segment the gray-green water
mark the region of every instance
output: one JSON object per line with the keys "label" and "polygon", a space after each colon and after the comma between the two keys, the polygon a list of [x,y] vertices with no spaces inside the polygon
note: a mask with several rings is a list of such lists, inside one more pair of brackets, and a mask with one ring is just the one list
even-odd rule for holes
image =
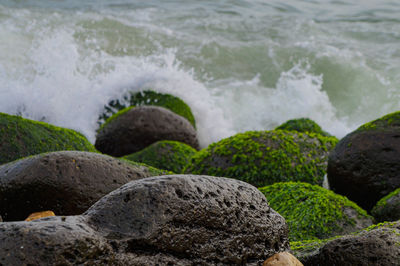
{"label": "gray-green water", "polygon": [[198,131],[203,146],[238,132],[249,130],[271,129],[288,119],[299,117],[309,117],[317,121],[326,130],[340,137],[363,123],[400,108],[400,4],[395,1],[330,1],[324,0],[298,1],[192,1],[132,1],[124,0],[46,1],[0,0],[0,111],[13,114],[19,113],[26,117],[80,130],[94,141],[97,118],[103,107],[109,100],[120,97],[129,90],[137,91],[150,88],[180,96],[193,108],[198,125]]}

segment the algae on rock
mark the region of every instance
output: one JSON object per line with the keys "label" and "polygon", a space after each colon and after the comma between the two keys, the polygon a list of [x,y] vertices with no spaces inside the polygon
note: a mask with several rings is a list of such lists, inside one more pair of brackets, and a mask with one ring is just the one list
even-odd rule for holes
{"label": "algae on rock", "polygon": [[184,143],[176,141],[159,141],[154,143],[142,150],[138,152],[125,156],[124,158],[131,161],[143,163],[150,165],[157,168],[171,171],[175,173],[182,173],[184,168],[188,163],[190,159],[197,151],[190,146]]}
{"label": "algae on rock", "polygon": [[105,106],[105,112],[101,115],[99,119],[101,124],[105,121],[111,116],[118,111],[130,106],[136,106],[151,105],[163,107],[185,118],[196,128],[195,119],[192,112],[190,108],[184,101],[177,97],[170,94],[159,93],[154,91],[148,90],[143,91],[135,93],[132,92],[125,96],[123,100],[113,100],[109,102],[107,106]]}
{"label": "algae on rock", "polygon": [[312,120],[308,118],[297,118],[299,119],[295,119],[289,120],[284,123],[276,128],[278,130],[296,131],[301,132],[310,132],[319,134],[327,137],[331,136],[330,134],[322,130],[322,129],[317,123]]}
{"label": "algae on rock", "polygon": [[212,144],[207,148],[200,151],[192,157],[191,161],[185,169],[185,173],[200,174],[204,174],[214,176],[221,176],[239,179],[258,187],[272,184],[276,182],[293,181],[299,181],[322,185],[324,176],[326,172],[328,152],[337,144],[337,139],[333,137],[327,137],[313,133],[303,133],[292,131],[272,130],[274,131],[251,131],[237,134],[233,136]]}
{"label": "algae on rock", "polygon": [[260,188],[259,189],[266,197],[271,207],[283,216],[286,220],[289,226],[290,232],[289,236],[292,241],[316,240],[349,233],[362,229],[372,224],[373,220],[368,214],[353,202],[342,196],[319,186],[300,182],[285,182],[283,183],[276,183],[272,185]]}
{"label": "algae on rock", "polygon": [[87,140],[85,136],[78,132],[70,129],[62,128],[58,127],[42,122],[35,121],[3,113],[0,113],[0,164],[9,162],[31,155],[54,151],[68,150],[87,151],[96,152],[96,150],[92,144]]}

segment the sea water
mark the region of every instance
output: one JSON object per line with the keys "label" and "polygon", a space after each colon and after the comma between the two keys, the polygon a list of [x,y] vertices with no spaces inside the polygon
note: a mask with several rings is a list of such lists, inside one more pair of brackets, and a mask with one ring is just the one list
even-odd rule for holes
{"label": "sea water", "polygon": [[98,118],[106,104],[113,99],[120,99],[130,91],[153,90],[178,96],[189,104],[196,118],[199,137],[202,147],[238,132],[272,129],[291,118],[310,117],[332,134],[340,138],[363,123],[400,109],[400,2],[384,0],[217,0],[152,0],[148,1],[126,0],[0,0],[0,112],[20,115],[24,117],[78,130],[94,142]]}

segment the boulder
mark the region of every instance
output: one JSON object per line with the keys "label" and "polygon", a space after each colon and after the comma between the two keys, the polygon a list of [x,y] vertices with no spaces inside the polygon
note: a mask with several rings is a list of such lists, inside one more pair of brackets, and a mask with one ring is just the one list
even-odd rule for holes
{"label": "boulder", "polygon": [[316,185],[298,182],[287,182],[285,183],[277,183],[259,189],[266,197],[271,207],[283,216],[287,221],[290,231],[290,237],[291,241],[298,241],[323,239],[338,235],[342,235],[360,230],[373,224],[373,219],[363,210],[345,197],[338,195],[331,191]]}
{"label": "boulder", "polygon": [[150,170],[143,166],[134,166],[129,163],[108,156],[95,153],[71,151],[62,151],[33,156],[0,166],[0,213],[5,221],[11,221],[24,220],[30,213],[49,210],[53,211],[58,215],[70,215],[81,214],[103,196],[130,181],[151,176]]}
{"label": "boulder", "polygon": [[154,143],[142,150],[124,157],[126,159],[131,161],[140,162],[153,166],[157,168],[171,171],[175,173],[182,173],[184,168],[189,162],[191,158],[197,151],[193,148],[187,144],[176,141],[159,141]]}
{"label": "boulder", "polygon": [[185,173],[202,174],[235,178],[249,183],[258,187],[272,184],[276,182],[295,181],[299,181],[322,185],[326,170],[328,153],[333,148],[336,143],[336,139],[332,137],[325,137],[318,134],[310,133],[303,133],[292,131],[273,130],[275,131],[251,131],[237,134],[233,136],[212,144],[207,148],[200,151],[192,157],[191,161],[185,169]]}
{"label": "boulder", "polygon": [[371,213],[378,222],[391,221],[395,221],[400,220],[400,188],[397,189],[383,198],[379,201],[378,202],[372,210]]}
{"label": "boulder", "polygon": [[319,134],[323,136],[327,136],[327,137],[331,136],[330,134],[322,130],[320,126],[315,122],[312,120],[308,118],[297,118],[299,119],[295,119],[289,120],[284,123],[276,128],[278,130],[296,131],[301,132],[310,132]]}
{"label": "boulder", "polygon": [[16,160],[30,155],[34,155],[46,152],[66,150],[74,150],[95,152],[96,151],[92,144],[81,134],[73,130],[64,128],[56,127],[46,123],[31,120],[16,116],[0,113],[0,164],[2,164]]}
{"label": "boulder", "polygon": [[258,265],[276,253],[288,251],[287,226],[284,219],[270,207],[262,193],[250,185],[236,180],[204,176],[175,175],[150,178],[133,181],[112,192],[100,200],[81,216],[62,216],[44,218],[30,222],[10,222],[0,223],[0,262],[9,265],[31,264],[36,265],[74,265],[78,264],[99,265]]}
{"label": "boulder", "polygon": [[396,266],[400,265],[400,221],[382,224],[372,226],[354,235],[343,236],[329,241],[320,248],[317,253],[304,259],[304,265],[316,266],[321,265],[338,265],[349,266],[358,265],[381,266]]}
{"label": "boulder", "polygon": [[337,193],[344,195],[368,211],[370,211],[377,202],[380,199],[394,190],[400,187],[400,112],[396,112],[366,124],[341,139],[329,156],[328,169],[328,178],[331,189]]}
{"label": "boulder", "polygon": [[105,124],[99,129],[95,145],[98,150],[104,153],[114,156],[124,156],[141,150],[155,142],[162,140],[171,140],[183,142],[198,150],[199,146],[196,132],[192,125],[184,118],[162,107],[150,106],[142,106],[124,109],[107,120]]}
{"label": "boulder", "polygon": [[298,259],[288,252],[281,252],[283,253],[278,253],[267,259],[263,264],[263,266],[303,266],[303,265]]}
{"label": "boulder", "polygon": [[195,119],[191,110],[191,109],[184,101],[177,97],[170,94],[160,93],[154,91],[148,90],[138,92],[131,92],[124,96],[122,100],[111,100],[105,108],[104,113],[100,116],[99,120],[100,124],[101,124],[114,114],[130,106],[140,106],[147,105],[158,106],[163,107],[185,118],[196,128]]}

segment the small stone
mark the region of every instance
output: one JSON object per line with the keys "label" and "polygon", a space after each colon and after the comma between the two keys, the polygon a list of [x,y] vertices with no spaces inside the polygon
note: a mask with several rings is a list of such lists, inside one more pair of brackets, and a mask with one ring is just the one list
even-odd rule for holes
{"label": "small stone", "polygon": [[46,217],[55,216],[54,212],[52,211],[44,211],[40,212],[36,212],[29,215],[28,218],[25,219],[25,221],[30,221],[35,220]]}
{"label": "small stone", "polygon": [[278,253],[272,256],[266,260],[263,264],[263,266],[303,266],[303,264],[295,257],[291,254],[287,252],[281,252],[283,253]]}

